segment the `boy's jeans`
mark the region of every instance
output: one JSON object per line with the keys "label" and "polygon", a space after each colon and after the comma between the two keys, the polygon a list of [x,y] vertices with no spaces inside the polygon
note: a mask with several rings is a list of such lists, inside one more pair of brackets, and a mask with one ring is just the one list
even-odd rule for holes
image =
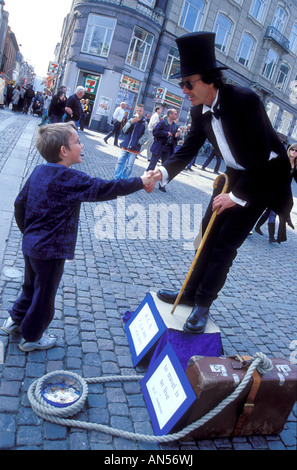
{"label": "boy's jeans", "polygon": [[114,179],[128,179],[131,174],[134,162],[136,158],[137,154],[133,153],[132,153],[127,150],[122,149],[119,157],[117,165],[115,169]]}

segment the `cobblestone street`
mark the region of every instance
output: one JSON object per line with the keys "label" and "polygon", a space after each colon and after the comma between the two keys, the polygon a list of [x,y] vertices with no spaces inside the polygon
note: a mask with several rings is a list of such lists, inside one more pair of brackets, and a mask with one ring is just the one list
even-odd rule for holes
{"label": "cobblestone street", "polygon": [[[193,211],[195,203],[205,211],[215,177],[212,164],[208,171],[200,170],[205,158],[199,157],[193,171],[184,171],[168,185],[166,193],[159,191],[157,186],[152,194],[141,191],[115,201],[107,201],[103,206],[115,223],[106,232],[106,239],[101,239],[104,229],[102,203],[82,203],[75,259],[67,261],[56,300],[56,313],[48,331],[58,337],[57,346],[47,351],[21,352],[18,347],[19,336],[9,337],[0,330],[0,387],[0,449],[65,450],[161,450],[165,451],[228,450],[296,450],[297,428],[297,409],[296,402],[283,431],[278,435],[179,441],[160,445],[130,440],[99,432],[53,424],[38,417],[32,409],[27,397],[28,388],[34,380],[53,370],[70,370],[84,377],[95,377],[109,375],[136,375],[128,342],[123,326],[122,316],[127,310],[134,311],[149,291],[156,291],[162,287],[179,289],[185,278],[194,256],[192,241],[187,239],[186,228],[190,221],[180,209],[187,206]],[[287,227],[287,242],[280,244],[268,242],[267,224],[263,226],[264,237],[253,232],[242,246],[230,271],[226,284],[211,309],[211,317],[220,329],[225,355],[243,354],[252,356],[259,351],[270,357],[282,357],[296,361],[297,339],[296,282],[297,248],[297,185],[293,181],[294,205],[291,217],[296,230]],[[0,326],[7,317],[7,311],[20,293],[24,266],[21,247],[21,235],[13,218],[13,201],[20,187],[36,165],[44,162],[34,146],[34,134],[41,119],[0,109],[0,219],[1,297]],[[150,418],[139,383],[135,382],[89,385],[88,403],[75,418],[83,421],[94,422],[137,433],[154,435]],[[112,179],[120,148],[113,146],[113,137],[105,144],[100,133],[87,129],[79,134],[84,146],[83,162],[77,169],[104,179]],[[180,210],[181,231],[173,231],[173,221],[169,226],[169,235],[154,237],[152,233],[163,228],[154,225],[150,208],[152,204],[171,206]],[[140,155],[135,162],[132,175],[141,175],[147,166],[147,160]],[[136,212],[144,211],[145,219],[142,226],[136,224]],[[126,226],[122,227],[123,211],[126,216]]]}

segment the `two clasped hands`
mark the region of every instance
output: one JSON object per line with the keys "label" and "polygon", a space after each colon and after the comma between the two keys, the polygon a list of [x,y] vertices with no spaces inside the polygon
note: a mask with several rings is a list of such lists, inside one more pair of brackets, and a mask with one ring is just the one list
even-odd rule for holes
{"label": "two clasped hands", "polygon": [[162,175],[161,171],[159,169],[155,170],[152,170],[144,172],[144,173],[141,177],[143,182],[144,188],[144,189],[147,193],[151,193],[154,190],[156,182],[161,180],[162,179]]}
{"label": "two clasped hands", "polygon": [[[147,193],[153,192],[156,182],[162,180],[162,175],[161,170],[157,169],[155,170],[151,170],[143,174],[141,178],[142,178],[144,189]],[[230,197],[228,193],[223,193],[225,194],[220,194],[214,198],[212,207],[213,211],[217,210],[217,214],[221,214],[224,210],[237,205]]]}

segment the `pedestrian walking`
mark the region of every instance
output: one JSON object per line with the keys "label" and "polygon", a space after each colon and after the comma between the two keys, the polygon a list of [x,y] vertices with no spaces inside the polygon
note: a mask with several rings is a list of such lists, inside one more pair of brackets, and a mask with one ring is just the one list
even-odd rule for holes
{"label": "pedestrian walking", "polygon": [[125,137],[122,143],[122,149],[115,169],[114,178],[117,179],[124,178],[122,179],[130,178],[135,160],[140,151],[142,144],[148,139],[148,126],[146,118],[144,116],[144,104],[140,104],[136,106],[134,117],[129,119],[122,130]]}
{"label": "pedestrian walking", "polygon": [[206,170],[206,169],[213,159],[216,158],[216,164],[214,169],[214,173],[217,174],[219,174],[219,170],[221,162],[221,156],[217,154],[216,150],[213,148],[212,148],[209,156],[206,160],[202,166],[201,170]]}
{"label": "pedestrian walking", "polygon": [[114,145],[118,147],[118,141],[119,135],[121,131],[121,124],[123,119],[125,115],[125,106],[126,106],[125,102],[121,102],[120,106],[118,106],[115,110],[113,115],[114,123],[113,128],[107,135],[104,139],[103,139],[105,143],[108,143],[108,139],[112,136],[114,135]]}
{"label": "pedestrian walking", "polygon": [[[178,112],[174,109],[169,109],[167,112],[167,116],[161,121],[157,124],[153,131],[154,141],[151,147],[152,156],[148,167],[146,171],[154,170],[160,158],[163,164],[174,152],[180,135],[178,131],[178,126],[176,122],[178,116]],[[162,192],[166,192],[165,186],[159,186],[159,188]]]}
{"label": "pedestrian walking", "polygon": [[142,146],[141,151],[142,153],[145,149],[147,152],[147,160],[150,161],[152,155],[150,149],[151,145],[152,145],[154,140],[153,131],[156,126],[160,121],[160,117],[163,111],[163,107],[161,105],[157,105],[155,108],[155,112],[154,113],[150,119],[148,124],[149,136],[147,142]]}
{"label": "pedestrian walking", "polygon": [[79,85],[76,89],[75,93],[68,98],[65,105],[65,109],[64,122],[75,121],[76,125],[78,131],[79,122],[82,114],[82,109],[80,100],[82,99],[85,93],[85,88]]}

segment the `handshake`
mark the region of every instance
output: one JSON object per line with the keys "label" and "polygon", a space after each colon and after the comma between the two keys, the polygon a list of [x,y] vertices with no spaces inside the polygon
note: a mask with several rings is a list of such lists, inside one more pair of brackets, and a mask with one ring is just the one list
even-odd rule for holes
{"label": "handshake", "polygon": [[154,190],[155,184],[156,182],[161,180],[162,179],[162,175],[161,171],[159,169],[155,170],[151,170],[147,172],[147,170],[141,177],[144,187],[143,189],[148,193],[150,193]]}

